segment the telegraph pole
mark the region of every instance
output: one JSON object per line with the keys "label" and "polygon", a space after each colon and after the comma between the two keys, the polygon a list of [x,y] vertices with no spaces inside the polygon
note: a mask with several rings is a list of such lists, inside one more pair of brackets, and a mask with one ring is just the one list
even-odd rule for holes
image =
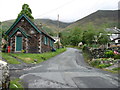
{"label": "telegraph pole", "polygon": [[57,34],[58,42],[58,50],[60,47],[60,43],[59,32],[59,13],[58,15],[58,21],[57,19],[58,23],[58,30]]}
{"label": "telegraph pole", "polygon": [[[1,32],[0,36],[1,40],[0,47],[0,52],[2,52],[2,46],[1,48],[2,44],[2,30],[3,32],[2,27],[2,22],[0,20],[0,26]],[[2,57],[2,54],[1,55]]]}

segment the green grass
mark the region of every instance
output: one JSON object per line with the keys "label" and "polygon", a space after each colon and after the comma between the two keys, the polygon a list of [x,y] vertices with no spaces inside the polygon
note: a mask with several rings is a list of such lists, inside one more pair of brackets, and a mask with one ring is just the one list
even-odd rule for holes
{"label": "green grass", "polygon": [[20,82],[20,79],[13,79],[15,80],[11,80],[10,83],[10,90],[24,90],[22,84],[22,82]]}
{"label": "green grass", "polygon": [[120,67],[116,67],[116,68],[111,69],[115,71],[120,71]]}
{"label": "green grass", "polygon": [[86,63],[91,64],[89,63],[91,60],[89,54],[88,54],[84,52],[83,51],[83,56]]}
{"label": "green grass", "polygon": [[7,60],[8,63],[13,64],[19,64],[21,63],[14,58],[10,56],[9,57],[9,53],[2,53],[2,59],[3,57],[6,61]]}
{"label": "green grass", "polygon": [[22,60],[26,63],[34,63],[34,59],[37,59],[37,62],[35,63],[39,63],[49,59],[52,57],[53,57],[67,50],[65,49],[67,48],[60,48],[62,49],[57,49],[56,52],[48,52],[40,54],[36,54],[26,53],[22,53],[16,54],[14,53],[10,54]]}
{"label": "green grass", "polygon": [[102,68],[100,69],[105,68],[111,66],[113,64],[99,64],[99,65],[95,67],[100,68]]}
{"label": "green grass", "polygon": [[118,74],[120,72],[116,71],[107,69],[102,69],[105,71],[106,71],[110,72],[114,74]]}

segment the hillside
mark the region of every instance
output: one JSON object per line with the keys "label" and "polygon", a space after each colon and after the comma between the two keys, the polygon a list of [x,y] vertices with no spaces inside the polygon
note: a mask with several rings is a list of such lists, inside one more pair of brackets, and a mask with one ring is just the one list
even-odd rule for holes
{"label": "hillside", "polygon": [[[58,31],[58,21],[47,19],[37,19],[36,18],[35,23],[39,25],[41,22],[43,25],[44,30],[45,30],[49,33],[57,33]],[[59,20],[59,30],[62,30],[71,24],[72,23],[68,23],[60,22]]]}
{"label": "hillside", "polygon": [[[63,32],[71,32],[69,31],[75,28],[75,27],[79,27],[87,29],[86,25],[87,26],[90,25],[102,30],[103,28],[107,28],[117,26],[118,20],[118,10],[99,10],[95,12],[75,22],[71,23],[69,23],[59,22],[59,30],[61,30]],[[39,25],[41,22],[43,26],[43,29],[47,31],[49,34],[54,35],[55,35],[55,34],[58,30],[58,22],[53,20],[47,19],[35,19],[35,21],[34,22]],[[8,30],[9,27],[13,24],[14,20],[10,20],[2,22],[3,29],[4,31]]]}
{"label": "hillside", "polygon": [[65,28],[67,30],[68,30],[75,27],[85,27],[89,24],[90,24],[97,28],[112,27],[117,26],[118,20],[118,10],[112,10],[114,11],[110,10],[99,10],[95,12],[77,21]]}
{"label": "hillside", "polygon": [[13,24],[14,20],[10,20],[2,22],[2,29],[4,32],[8,30],[11,25]]}
{"label": "hillside", "polygon": [[[66,27],[62,33],[62,37],[61,41],[63,45],[76,45],[74,46],[78,45],[79,42],[82,42],[86,44],[94,44],[95,37],[93,36],[99,36],[99,33],[106,33],[105,30],[106,28],[110,28],[114,27],[118,25],[118,12],[117,10],[113,11],[109,10],[100,10],[98,11],[97,11],[81,19]],[[102,44],[104,44],[108,41],[107,36],[103,35],[101,39],[98,39],[101,41],[98,41]]]}
{"label": "hillside", "polygon": [[[53,35],[57,32],[58,28],[57,30],[58,26],[58,21],[56,21],[48,19],[35,19],[34,21],[38,26],[41,22],[43,26],[43,29],[47,31],[49,34]],[[2,28],[4,32],[9,29],[9,28],[14,22],[14,20],[10,20],[2,22]],[[59,22],[59,28],[62,29],[66,27],[72,23],[69,23]]]}

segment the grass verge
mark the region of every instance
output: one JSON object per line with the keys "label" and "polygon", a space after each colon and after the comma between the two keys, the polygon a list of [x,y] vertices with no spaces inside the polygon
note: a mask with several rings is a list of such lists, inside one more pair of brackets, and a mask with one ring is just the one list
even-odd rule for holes
{"label": "grass verge", "polygon": [[48,52],[40,54],[36,54],[26,53],[22,53],[16,54],[14,53],[10,54],[22,60],[26,63],[35,63],[34,60],[36,59],[37,60],[36,63],[39,63],[49,59],[52,57],[53,57],[67,50],[65,49],[67,48],[60,48],[62,49],[57,49],[56,52]]}
{"label": "grass verge", "polygon": [[91,59],[90,61],[90,57],[87,53],[83,52],[83,55],[85,62],[89,64],[90,65],[89,61],[90,63]]}
{"label": "grass verge", "polygon": [[10,56],[9,57],[9,53],[2,53],[2,58],[4,58],[8,63],[13,64],[19,64],[21,63],[14,58]]}
{"label": "grass verge", "polygon": [[22,81],[21,83],[20,79],[13,79],[15,80],[11,80],[10,83],[10,90],[24,90],[23,86],[22,85]]}
{"label": "grass verge", "polygon": [[119,72],[114,70],[104,69],[102,70],[110,72],[114,74],[118,74]]}

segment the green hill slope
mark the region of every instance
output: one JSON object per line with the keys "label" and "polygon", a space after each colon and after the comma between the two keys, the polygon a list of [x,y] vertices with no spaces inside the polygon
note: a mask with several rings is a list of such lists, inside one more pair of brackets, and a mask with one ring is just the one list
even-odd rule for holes
{"label": "green hill slope", "polygon": [[65,28],[66,29],[70,29],[76,27],[85,27],[89,24],[90,24],[97,28],[112,27],[117,26],[118,20],[118,10],[98,10],[98,11],[91,14],[77,21]]}
{"label": "green hill slope", "polygon": [[[76,27],[79,27],[83,29],[83,30],[88,28],[87,27],[87,26],[91,26],[90,25],[98,29],[101,29],[102,30],[106,28],[117,26],[118,20],[118,10],[100,10],[98,11],[93,13],[75,22],[71,23],[69,23],[59,22],[59,30],[64,33],[65,32],[69,32]],[[35,19],[35,21],[34,22],[39,25],[41,22],[43,26],[43,29],[47,31],[49,34],[54,35],[58,32],[58,22],[53,20],[47,19]],[[2,22],[2,25],[3,31],[9,30],[7,29],[13,24],[14,20],[10,20]]]}
{"label": "green hill slope", "polygon": [[[93,35],[99,35],[99,33],[106,33],[105,30],[106,28],[110,28],[113,27],[118,26],[118,12],[117,10],[111,11],[113,10],[100,10],[98,11],[93,13],[73,23],[65,28],[64,29],[62,33],[62,37],[61,42],[65,45],[78,45],[78,43],[82,41],[82,42],[86,43],[84,42],[88,42],[88,38],[89,40],[92,36],[94,39]],[[90,35],[85,34],[87,31],[89,34]],[[83,39],[85,38],[87,37],[87,39]],[[89,35],[89,39],[88,37]],[[85,36],[86,35],[88,36]]]}
{"label": "green hill slope", "polygon": [[[48,19],[35,19],[34,22],[38,25],[42,23],[43,29],[47,31],[49,34],[54,35],[55,35],[56,32],[57,34],[58,28],[58,21],[56,21]],[[4,32],[8,30],[10,26],[14,23],[14,20],[10,20],[2,22],[2,29]],[[71,24],[72,23],[69,23],[59,22],[59,26],[60,30],[61,30]]]}

